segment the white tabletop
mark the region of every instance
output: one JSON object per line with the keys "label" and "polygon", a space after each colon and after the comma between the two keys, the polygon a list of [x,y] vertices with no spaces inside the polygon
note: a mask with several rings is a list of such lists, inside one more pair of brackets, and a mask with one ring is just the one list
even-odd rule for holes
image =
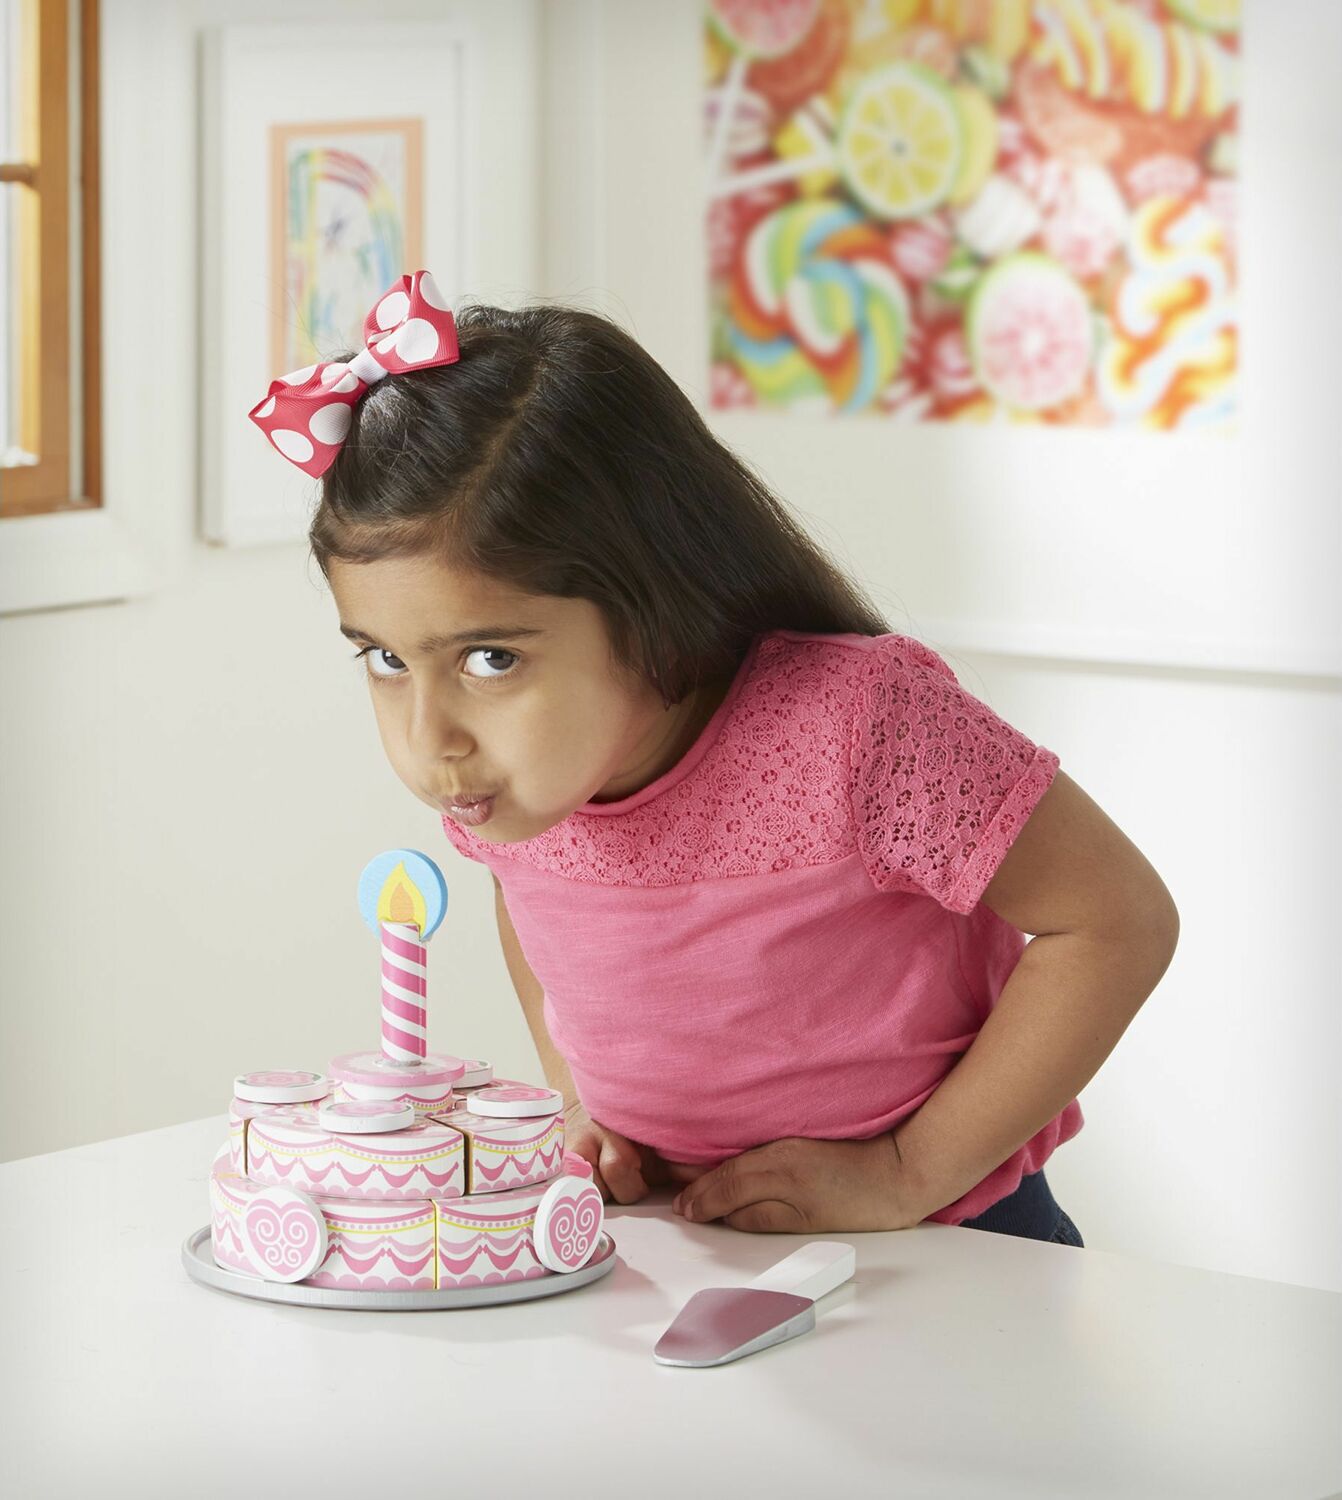
{"label": "white tabletop", "polygon": [[207,1167],[227,1131],[222,1116],[0,1166],[3,1215],[0,1493],[17,1497],[269,1497],[399,1493],[515,1493],[529,1479],[550,1497],[825,1496],[863,1491],[905,1497],[1104,1497],[1320,1500],[1342,1490],[1342,1295],[944,1226],[845,1237],[857,1247],[856,1279],[820,1302],[814,1332],[729,1366],[699,1370],[662,1367],[651,1346],[685,1300],[701,1286],[742,1284],[802,1240],[685,1224],[668,1210],[669,1193],[608,1215],[621,1262],[607,1278],[564,1295],[509,1307],[403,1314],[307,1310],[250,1301],[192,1284],[178,1260],[184,1237],[208,1221]]}

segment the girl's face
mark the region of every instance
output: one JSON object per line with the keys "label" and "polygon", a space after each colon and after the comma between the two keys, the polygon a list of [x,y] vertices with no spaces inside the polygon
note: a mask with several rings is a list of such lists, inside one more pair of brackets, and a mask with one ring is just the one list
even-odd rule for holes
{"label": "girl's face", "polygon": [[454,569],[432,556],[418,555],[357,564],[331,562],[330,579],[343,633],[361,649],[382,742],[396,774],[419,799],[442,813],[455,801],[490,797],[483,824],[463,818],[487,842],[511,842],[538,836],[587,801],[625,797],[669,769],[692,743],[720,692],[695,695],[667,710],[651,685],[618,669],[601,612],[590,601],[524,593],[478,574]]}

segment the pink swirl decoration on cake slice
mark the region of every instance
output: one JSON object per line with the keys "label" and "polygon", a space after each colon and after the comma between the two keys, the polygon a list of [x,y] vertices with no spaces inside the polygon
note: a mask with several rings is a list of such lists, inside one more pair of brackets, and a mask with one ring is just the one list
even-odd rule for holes
{"label": "pink swirl decoration on cake slice", "polygon": [[579,1203],[564,1203],[552,1214],[549,1223],[549,1246],[556,1255],[568,1265],[580,1266],[595,1241],[597,1227],[600,1221],[599,1207],[586,1200]]}
{"label": "pink swirl decoration on cake slice", "polygon": [[267,1187],[259,1190],[247,1205],[243,1215],[242,1236],[249,1256],[258,1272],[264,1279],[281,1282],[295,1282],[303,1279],[319,1266],[327,1253],[328,1244],[325,1218],[311,1199],[294,1188]]}
{"label": "pink swirl decoration on cake slice", "polygon": [[596,1249],[603,1220],[603,1206],[600,1192],[593,1181],[583,1178],[560,1177],[550,1186],[537,1209],[534,1246],[537,1257],[548,1268],[557,1272],[573,1272],[586,1264]]}

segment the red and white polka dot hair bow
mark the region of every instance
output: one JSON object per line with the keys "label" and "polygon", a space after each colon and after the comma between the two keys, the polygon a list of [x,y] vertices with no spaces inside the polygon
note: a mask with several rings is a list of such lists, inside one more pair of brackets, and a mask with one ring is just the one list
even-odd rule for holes
{"label": "red and white polka dot hair bow", "polygon": [[380,297],[364,322],[365,348],[347,362],[321,362],[272,380],[267,396],[248,413],[284,457],[316,479],[332,465],[351,425],[353,407],[371,386],[385,376],[452,363],[460,358],[455,323],[447,303],[429,272],[421,270],[403,276]]}

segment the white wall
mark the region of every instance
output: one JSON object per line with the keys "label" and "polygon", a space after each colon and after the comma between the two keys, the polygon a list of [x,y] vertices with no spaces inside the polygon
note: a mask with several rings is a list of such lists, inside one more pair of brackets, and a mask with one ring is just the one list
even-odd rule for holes
{"label": "white wall", "polygon": [[[450,912],[434,946],[433,1041],[445,1050],[492,1057],[506,1074],[537,1074],[537,1062],[492,933],[492,888],[457,861],[432,814],[401,788],[382,758],[364,688],[319,577],[300,545],[221,551],[198,542],[197,374],[212,352],[198,341],[198,45],[202,27],[229,22],[370,20],[361,0],[291,0],[280,18],[265,0],[114,0],[103,8],[105,434],[108,491],[153,495],[155,515],[143,539],[155,554],[157,584],[148,596],[123,604],[0,619],[0,1053],[8,1064],[0,1101],[0,1158],[20,1156],[223,1111],[236,1072],[269,1065],[323,1067],[334,1053],[377,1044],[377,947],[356,913],[355,882],[366,859],[391,845],[426,847],[450,867]],[[518,37],[502,65],[530,68],[531,5],[510,6]],[[440,0],[398,0],[377,14],[421,21],[444,14]],[[240,419],[237,442],[258,440]]]}
{"label": "white wall", "polygon": [[[160,296],[153,341],[132,338],[134,286],[108,286],[118,340],[109,358],[109,472],[152,489],[163,509],[160,586],[130,604],[0,621],[0,1046],[9,1065],[0,1106],[0,1156],[24,1155],[221,1111],[234,1072],[275,1063],[313,1066],[376,1037],[375,965],[352,901],[355,876],[370,853],[401,842],[434,851],[449,878],[451,910],[434,947],[432,1023],[435,1045],[491,1056],[510,1072],[540,1076],[494,937],[489,876],[458,858],[382,762],[364,692],[336,634],[333,609],[297,547],[217,553],[193,541],[195,427],[191,373],[209,353],[195,344],[194,36],[199,25],[274,13],[243,0],[121,0],[104,8],[107,92],[137,98],[135,119],[166,122],[130,142],[144,154],[144,197],[108,208],[110,232],[135,235]],[[962,612],[955,517],[905,525],[909,452],[838,421],[791,437],[785,422],[718,423],[873,591],[893,621],[945,652],[969,688],[1046,745],[1154,861],[1181,906],[1182,944],[1169,973],[1082,1098],[1088,1127],[1049,1163],[1049,1181],[1092,1247],[1342,1290],[1342,1118],[1330,1077],[1342,1043],[1338,978],[1325,960],[1338,837],[1342,694],[1332,678],[1001,656],[927,628]],[[699,56],[694,0],[543,0],[547,164],[542,200],[547,276],[535,290],[612,310],[693,394],[702,394],[703,272],[694,159]],[[1305,431],[1290,471],[1321,542],[1342,463],[1327,424]],[[1292,34],[1250,0],[1250,34],[1288,59],[1303,11],[1328,26],[1332,0],[1296,0]],[[285,18],[364,16],[362,5],[288,4]],[[1323,612],[1301,578],[1295,625],[1322,630]],[[1337,140],[1319,148],[1321,180],[1338,180]],[[435,5],[397,0],[379,13],[422,19]],[[1293,323],[1302,370],[1310,368],[1314,329]],[[982,483],[967,434],[962,488]],[[1077,556],[1078,568],[1104,569],[1099,549]],[[1046,545],[1019,516],[1022,547]]]}

